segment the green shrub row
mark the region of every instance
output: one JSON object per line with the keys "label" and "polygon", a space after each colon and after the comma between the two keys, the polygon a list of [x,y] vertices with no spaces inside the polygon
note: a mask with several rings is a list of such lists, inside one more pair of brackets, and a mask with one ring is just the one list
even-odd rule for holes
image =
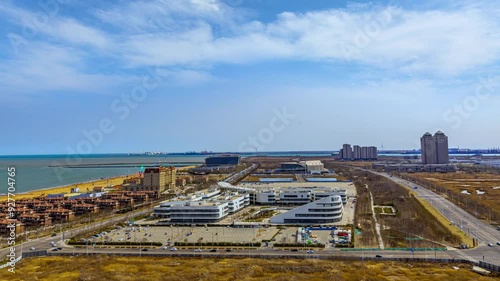
{"label": "green shrub row", "polygon": [[260,242],[250,243],[241,243],[221,242],[215,242],[197,243],[179,242],[175,242],[174,245],[177,246],[200,246],[204,247],[209,246],[224,246],[243,247],[241,246],[248,247],[260,247],[261,243]]}
{"label": "green shrub row", "polygon": [[272,246],[277,247],[293,247],[298,248],[305,247],[309,248],[311,247],[320,248],[324,248],[325,246],[325,245],[320,243],[312,244],[294,243],[276,243]]}
{"label": "green shrub row", "polygon": [[[100,245],[119,246],[131,246],[150,245],[157,246],[159,247],[163,245],[161,242],[113,242],[103,242],[105,243],[100,242],[96,242],[96,245]],[[87,245],[87,243],[86,242],[78,241],[69,241],[68,244],[71,245]],[[88,245],[92,245],[94,243],[89,241]]]}

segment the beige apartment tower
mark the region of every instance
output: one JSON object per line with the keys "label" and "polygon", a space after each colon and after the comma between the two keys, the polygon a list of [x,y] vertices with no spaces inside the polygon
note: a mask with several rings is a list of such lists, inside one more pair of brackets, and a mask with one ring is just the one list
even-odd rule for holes
{"label": "beige apartment tower", "polygon": [[439,131],[433,136],[427,132],[422,136],[421,141],[421,156],[423,164],[448,164],[449,162],[448,142],[448,138],[443,132]]}
{"label": "beige apartment tower", "polygon": [[146,168],[144,172],[142,184],[143,184],[144,190],[156,191],[163,192],[168,189],[174,189],[176,185],[176,171],[174,167],[156,167],[154,168]]}

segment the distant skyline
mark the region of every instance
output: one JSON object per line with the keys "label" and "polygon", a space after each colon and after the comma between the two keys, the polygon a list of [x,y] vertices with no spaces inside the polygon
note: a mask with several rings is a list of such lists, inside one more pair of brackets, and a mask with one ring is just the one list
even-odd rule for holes
{"label": "distant skyline", "polygon": [[0,116],[1,120],[0,155],[87,153],[127,153],[151,151],[177,152],[210,150],[215,151],[333,151],[348,143],[396,149],[419,149],[421,135],[442,130],[449,138],[449,147],[489,148],[500,147],[499,112],[500,102],[500,10],[497,1],[343,1],[225,0],[115,1],[48,0],[36,1],[0,1]]}

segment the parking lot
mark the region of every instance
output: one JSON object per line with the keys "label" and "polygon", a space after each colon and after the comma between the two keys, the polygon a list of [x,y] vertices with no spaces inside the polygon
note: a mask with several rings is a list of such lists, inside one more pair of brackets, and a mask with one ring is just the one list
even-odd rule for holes
{"label": "parking lot", "polygon": [[[155,227],[133,226],[113,230],[97,238],[91,238],[92,242],[97,245],[102,244],[106,241],[111,242],[131,242],[148,244],[149,243],[159,242],[167,246],[173,246],[175,242],[188,243],[215,243],[225,242],[230,243],[254,243],[261,242],[263,246],[273,247],[275,243],[286,244],[292,244],[305,242],[297,240],[298,231],[299,227],[284,227],[280,228],[276,227],[238,227],[218,226],[206,227],[200,226],[196,227],[184,226],[167,226]],[[328,248],[334,246],[329,243],[333,238],[330,234],[331,230],[313,230],[310,234],[311,242],[324,244]]]}
{"label": "parking lot", "polygon": [[160,242],[164,244],[176,242],[196,243],[201,242],[205,243],[210,242],[219,242],[242,243],[260,242],[263,240],[270,240],[280,231],[276,227],[262,228],[241,228],[217,226],[211,227],[194,227],[180,226],[158,227],[146,227],[138,226],[136,227],[128,227],[112,231],[98,238],[92,238],[93,242],[99,243],[104,241],[117,242],[141,242],[145,243]]}

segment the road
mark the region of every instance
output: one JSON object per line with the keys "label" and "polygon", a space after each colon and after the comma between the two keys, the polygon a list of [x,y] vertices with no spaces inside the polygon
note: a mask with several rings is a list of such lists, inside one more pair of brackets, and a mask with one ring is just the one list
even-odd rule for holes
{"label": "road", "polygon": [[234,250],[227,252],[223,249],[213,253],[208,249],[203,249],[203,252],[196,252],[192,249],[184,249],[173,252],[159,248],[149,248],[148,251],[143,251],[139,248],[132,249],[112,248],[96,248],[90,246],[87,248],[64,248],[60,252],[48,251],[49,255],[75,255],[98,254],[133,255],[144,256],[162,256],[209,257],[214,256],[221,257],[243,257],[262,258],[269,257],[274,258],[293,257],[328,258],[334,256],[340,258],[375,258],[376,255],[380,255],[385,259],[426,259],[431,260],[436,259],[463,259],[462,255],[455,251],[419,251],[412,253],[408,251],[386,251],[382,250],[378,251],[342,251],[335,249],[322,250],[309,254],[304,250],[293,251],[289,250],[278,250],[263,248],[256,250]]}
{"label": "road", "polygon": [[[389,179],[414,191],[418,197],[428,202],[440,213],[451,222],[458,226],[462,231],[471,237],[477,239],[479,243],[478,247],[474,249],[462,250],[460,251],[464,257],[473,261],[484,261],[500,265],[500,246],[495,244],[500,241],[500,232],[490,225],[478,219],[446,199],[431,191],[415,183],[399,178],[391,176],[385,173],[370,171],[371,172]],[[492,243],[493,247],[486,246],[488,243]]]}
{"label": "road", "polygon": [[[18,245],[15,245],[16,251],[16,256],[20,256],[22,250],[23,252],[30,251],[30,248],[34,247],[37,250],[43,250],[53,248],[50,244],[53,242],[59,245],[57,247],[67,247],[72,248],[72,247],[62,245],[65,243],[61,243],[64,239],[68,239],[87,232],[99,229],[122,222],[130,218],[143,215],[148,214],[152,212],[152,208],[147,208],[147,209],[136,211],[104,220],[104,221],[94,223],[67,231],[61,233],[55,236],[43,237],[37,239],[33,239]],[[0,249],[0,257],[5,257],[9,252],[9,248]]]}

